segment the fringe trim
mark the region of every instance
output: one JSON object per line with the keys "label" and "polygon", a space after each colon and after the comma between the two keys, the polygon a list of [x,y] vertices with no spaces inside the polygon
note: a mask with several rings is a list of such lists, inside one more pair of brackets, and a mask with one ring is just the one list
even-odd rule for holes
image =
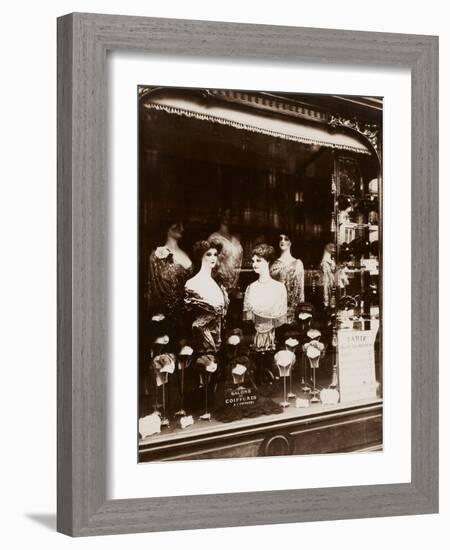
{"label": "fringe trim", "polygon": [[370,155],[371,153],[362,147],[360,148],[329,142],[316,140],[292,135],[274,131],[226,119],[222,117],[201,114],[193,111],[155,103],[146,103],[145,108],[154,110],[163,111],[169,113],[205,121],[218,123],[227,126],[273,137],[280,138],[285,140],[298,142],[310,145],[317,145],[355,152],[362,154]]}

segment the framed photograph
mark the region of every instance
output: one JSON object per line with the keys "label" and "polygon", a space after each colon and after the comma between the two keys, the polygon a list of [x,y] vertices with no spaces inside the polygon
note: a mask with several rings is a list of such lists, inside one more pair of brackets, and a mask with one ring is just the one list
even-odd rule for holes
{"label": "framed photograph", "polygon": [[223,458],[382,450],[382,310],[380,301],[382,274],[382,98],[255,91],[140,86],[137,90],[139,142],[139,461]]}
{"label": "framed photograph", "polygon": [[58,531],[74,536],[430,513],[438,510],[438,222],[438,37],[71,13],[58,21]]}

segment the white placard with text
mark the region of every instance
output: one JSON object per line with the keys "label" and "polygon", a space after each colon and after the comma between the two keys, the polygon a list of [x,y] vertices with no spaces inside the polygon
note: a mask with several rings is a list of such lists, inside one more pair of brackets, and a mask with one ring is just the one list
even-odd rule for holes
{"label": "white placard with text", "polygon": [[340,394],[340,403],[346,403],[360,400],[371,399],[377,398],[377,385],[375,373],[375,351],[374,346],[377,333],[377,329],[370,330],[338,330],[338,371]]}

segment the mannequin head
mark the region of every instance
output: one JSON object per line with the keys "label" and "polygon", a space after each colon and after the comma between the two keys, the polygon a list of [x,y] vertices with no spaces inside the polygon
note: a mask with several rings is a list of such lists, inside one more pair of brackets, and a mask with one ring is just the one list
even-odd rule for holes
{"label": "mannequin head", "polygon": [[182,238],[184,231],[184,224],[181,218],[177,214],[176,212],[165,212],[163,217],[159,224],[157,231],[161,233],[159,238],[162,242],[173,241],[178,241]]}
{"label": "mannequin head", "polygon": [[167,229],[167,236],[168,240],[170,238],[178,241],[179,240],[181,239],[184,231],[184,226],[182,221],[175,221],[169,225]]}
{"label": "mannequin head", "polygon": [[329,257],[333,258],[335,254],[336,248],[336,247],[334,243],[327,243],[329,244],[325,245],[323,254],[323,258]]}
{"label": "mannequin head", "polygon": [[221,244],[213,241],[202,240],[195,243],[193,249],[194,260],[196,268],[196,271],[202,270],[211,271],[217,266],[218,258],[221,251]]}
{"label": "mannequin head", "polygon": [[270,263],[274,261],[275,255],[275,250],[272,246],[265,244],[261,244],[253,249],[252,254],[252,266],[254,271],[259,275],[268,274],[269,272]]}
{"label": "mannequin head", "polygon": [[280,233],[279,236],[278,247],[279,245],[280,250],[282,253],[288,251],[290,251],[292,244],[292,243],[288,234],[286,233]]}

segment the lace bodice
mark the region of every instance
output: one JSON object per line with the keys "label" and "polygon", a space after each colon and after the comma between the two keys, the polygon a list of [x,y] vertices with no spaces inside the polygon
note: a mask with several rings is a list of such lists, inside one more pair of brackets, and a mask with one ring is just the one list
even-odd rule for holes
{"label": "lace bodice", "polygon": [[162,307],[170,313],[176,311],[182,303],[183,299],[184,284],[192,274],[191,266],[187,268],[173,260],[173,254],[165,247],[159,247],[151,253],[149,261],[148,288],[148,293],[149,305],[154,308],[158,308]]}
{"label": "lace bodice", "polygon": [[244,300],[244,320],[253,320],[256,324],[270,321],[272,326],[279,326],[286,322],[287,306],[287,294],[286,289],[283,283],[270,279],[268,282],[262,283],[258,280],[250,284],[246,290]]}
{"label": "lace bodice", "polygon": [[284,262],[280,259],[277,259],[272,265],[270,269],[271,276],[285,285],[287,292],[287,303],[288,305],[287,320],[289,324],[295,321],[295,316],[298,305],[305,301],[304,292],[304,269],[302,261],[294,258],[288,263]]}

